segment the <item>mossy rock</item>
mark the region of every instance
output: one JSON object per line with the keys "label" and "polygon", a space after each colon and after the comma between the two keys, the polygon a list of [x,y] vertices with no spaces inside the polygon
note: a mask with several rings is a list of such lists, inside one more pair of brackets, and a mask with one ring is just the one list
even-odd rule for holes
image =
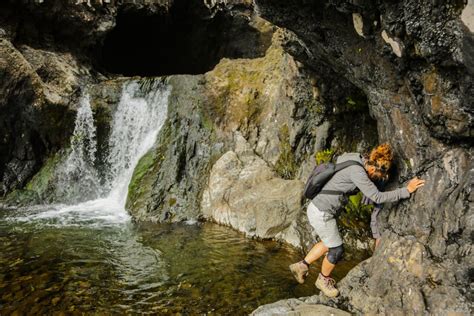
{"label": "mossy rock", "polygon": [[244,59],[232,60],[224,58],[220,62],[213,70],[205,74],[206,89],[209,101],[209,105],[205,113],[210,120],[222,129],[233,130],[237,128],[244,130],[252,126],[258,125],[261,121],[267,109],[273,103],[268,99],[267,90],[278,87],[283,79],[282,74],[284,70],[287,56],[280,45],[277,39],[279,35],[277,31],[274,36],[273,44],[269,48],[264,57],[252,59]]}
{"label": "mossy rock", "polygon": [[11,192],[4,198],[0,200],[1,204],[3,204],[9,206],[22,206],[26,205],[39,204],[41,203],[41,199],[38,193],[35,191],[24,189],[19,189]]}
{"label": "mossy rock", "polygon": [[280,130],[279,136],[280,140],[280,155],[278,160],[275,166],[275,170],[279,176],[285,179],[294,179],[299,167],[296,161],[294,151],[290,143],[289,128],[285,123]]}
{"label": "mossy rock", "polygon": [[54,185],[56,182],[56,171],[59,166],[67,155],[64,150],[53,155],[46,160],[43,166],[24,187],[23,189],[14,190],[7,195],[2,201],[5,205],[12,205],[19,206],[36,204],[49,203],[54,200]]}
{"label": "mossy rock", "polygon": [[133,213],[143,210],[147,204],[147,200],[151,199],[153,185],[156,180],[156,175],[161,167],[162,163],[165,158],[166,152],[171,142],[172,134],[172,127],[168,119],[161,130],[155,147],[149,150],[139,161],[134,170],[132,178],[129,184],[127,200],[126,205],[126,209]]}

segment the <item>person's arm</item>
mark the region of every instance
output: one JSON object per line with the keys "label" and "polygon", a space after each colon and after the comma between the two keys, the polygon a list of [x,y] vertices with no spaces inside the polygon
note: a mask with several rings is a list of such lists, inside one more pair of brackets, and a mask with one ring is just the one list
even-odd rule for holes
{"label": "person's arm", "polygon": [[384,192],[379,191],[373,182],[369,178],[367,174],[364,169],[360,167],[356,167],[354,171],[351,174],[351,179],[353,183],[357,186],[364,195],[376,203],[381,204],[387,202],[393,202],[410,197],[410,193],[406,187],[390,191]]}

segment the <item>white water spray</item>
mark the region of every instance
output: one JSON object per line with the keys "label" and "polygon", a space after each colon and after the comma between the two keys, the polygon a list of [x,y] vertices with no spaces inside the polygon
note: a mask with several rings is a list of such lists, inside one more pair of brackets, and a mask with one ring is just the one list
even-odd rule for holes
{"label": "white water spray", "polygon": [[59,166],[58,175],[58,180],[55,185],[57,195],[74,202],[81,198],[91,199],[99,197],[102,192],[97,170],[95,169],[96,155],[97,151],[96,130],[94,123],[93,113],[90,104],[90,98],[87,93],[80,99],[80,105],[77,112],[74,131],[71,140],[71,151],[66,160],[63,164]]}
{"label": "white water spray", "polygon": [[168,100],[171,91],[170,87],[161,85],[144,94],[140,89],[140,85],[136,82],[131,82],[124,85],[120,101],[112,120],[108,154],[105,160],[105,179],[102,179],[102,185],[94,165],[97,153],[96,132],[93,122],[93,118],[88,94],[82,99],[77,114],[75,128],[71,142],[71,152],[61,168],[57,188],[58,192],[67,197],[67,201],[85,201],[72,205],[50,205],[46,211],[42,211],[22,217],[17,217],[16,220],[45,220],[48,224],[55,225],[81,226],[85,224],[101,226],[122,223],[129,221],[129,216],[125,209],[128,187],[135,168],[139,160],[154,144],[157,136],[166,119]]}
{"label": "white water spray", "polygon": [[136,95],[139,89],[138,84],[134,83],[125,87],[122,97],[114,116],[113,121],[112,132],[109,139],[109,153],[107,157],[107,161],[110,167],[107,174],[107,181],[105,185],[109,192],[109,197],[120,202],[124,207],[126,200],[128,185],[131,179],[135,167],[140,159],[154,144],[156,137],[164,122],[166,117],[167,103],[170,90],[160,90],[150,93],[145,97],[137,97]]}

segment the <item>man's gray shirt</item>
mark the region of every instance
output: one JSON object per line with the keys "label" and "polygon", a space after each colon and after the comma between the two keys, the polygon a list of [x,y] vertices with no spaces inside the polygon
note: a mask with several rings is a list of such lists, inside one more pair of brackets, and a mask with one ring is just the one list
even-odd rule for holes
{"label": "man's gray shirt", "polygon": [[[359,165],[352,165],[338,172],[327,182],[323,188],[323,190],[332,190],[344,192],[349,192],[354,190],[357,188],[369,199],[378,204],[397,201],[401,199],[408,198],[411,196],[406,187],[391,191],[383,192],[379,191],[373,182],[369,178],[365,169]],[[342,207],[341,196],[325,194],[319,194],[313,198],[312,202],[319,210],[335,214]],[[363,159],[359,153],[346,153],[338,157],[337,164],[349,160],[357,161],[364,165]]]}

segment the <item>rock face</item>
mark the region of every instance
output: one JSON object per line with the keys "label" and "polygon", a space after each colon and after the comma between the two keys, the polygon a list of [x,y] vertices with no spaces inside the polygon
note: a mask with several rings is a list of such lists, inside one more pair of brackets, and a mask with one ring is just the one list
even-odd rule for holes
{"label": "rock face", "polygon": [[[170,76],[167,82],[173,87],[169,107],[169,117],[154,149],[143,158],[136,170],[129,192],[127,207],[137,220],[166,221],[192,220],[203,218],[233,227],[251,236],[280,239],[297,246],[310,245],[314,240],[303,210],[302,183],[315,164],[314,154],[330,146],[337,152],[365,149],[376,141],[375,126],[368,117],[366,105],[358,100],[348,104],[347,97],[357,98],[357,90],[343,80],[336,88],[321,93],[315,85],[313,73],[299,64],[281,48],[289,41],[297,41],[292,34],[281,30],[276,30],[273,40],[264,57],[238,60],[223,59],[213,70],[201,76]],[[359,115],[350,126],[338,129],[343,123],[339,120],[355,114]]]}
{"label": "rock face", "polygon": [[[389,142],[394,146],[399,158],[398,174],[402,181],[416,175],[427,180],[427,184],[409,200],[391,207],[382,214],[384,230],[383,242],[372,259],[350,272],[340,285],[343,300],[348,300],[351,311],[367,314],[378,313],[387,314],[413,312],[439,314],[450,311],[469,314],[473,294],[469,289],[472,279],[472,256],[473,214],[471,186],[472,180],[472,132],[473,75],[472,59],[473,35],[460,19],[463,6],[456,2],[445,3],[402,1],[395,4],[384,1],[378,4],[367,1],[327,1],[313,5],[294,1],[272,1],[258,0],[259,14],[278,25],[290,29],[306,44],[307,50],[295,54],[298,60],[315,69],[328,67],[363,90],[368,99],[371,112],[377,120],[380,140]],[[354,25],[353,13],[362,15],[363,25]],[[362,28],[364,37],[358,34]]]}
{"label": "rock face", "polygon": [[23,45],[18,51],[6,38],[0,38],[0,77],[2,96],[0,103],[2,110],[0,116],[0,123],[2,128],[0,176],[1,180],[0,191],[2,195],[16,187],[24,185],[29,178],[38,170],[47,154],[59,149],[72,131],[74,116],[74,106],[69,104],[77,99],[77,92],[80,82],[81,72],[88,74],[89,68],[80,65],[68,54],[52,54],[46,51],[33,49]]}
{"label": "rock face", "polygon": [[[79,97],[86,86],[96,96],[94,108],[100,113],[98,138],[106,139],[111,105],[117,97],[117,74],[138,75],[172,75],[164,79],[172,87],[167,120],[152,150],[141,159],[130,184],[127,207],[137,221],[173,221],[207,219],[231,226],[255,237],[276,238],[307,248],[314,240],[302,209],[301,184],[318,160],[346,151],[363,151],[378,142],[390,142],[397,153],[397,171],[391,187],[399,186],[417,174],[428,183],[408,200],[389,206],[380,215],[383,241],[372,258],[361,263],[340,282],[341,297],[333,301],[316,296],[260,308],[256,313],[312,313],[319,303],[361,314],[441,314],[451,312],[469,313],[472,306],[473,242],[472,172],[474,40],[469,16],[472,8],[459,1],[307,1],[288,0],[222,1],[137,1],[133,3],[98,1],[76,2],[52,0],[42,3],[7,1],[0,3],[0,150],[0,195],[27,185],[27,200],[46,199],[50,174],[69,141]],[[147,43],[163,44],[159,52]],[[136,50],[148,53],[132,55]]]}
{"label": "rock face", "polygon": [[331,307],[321,304],[308,304],[300,300],[294,299],[289,300],[276,302],[276,303],[265,305],[260,307],[251,314],[253,316],[280,315],[299,316],[322,315],[347,316],[351,315],[351,314],[339,309]]}

